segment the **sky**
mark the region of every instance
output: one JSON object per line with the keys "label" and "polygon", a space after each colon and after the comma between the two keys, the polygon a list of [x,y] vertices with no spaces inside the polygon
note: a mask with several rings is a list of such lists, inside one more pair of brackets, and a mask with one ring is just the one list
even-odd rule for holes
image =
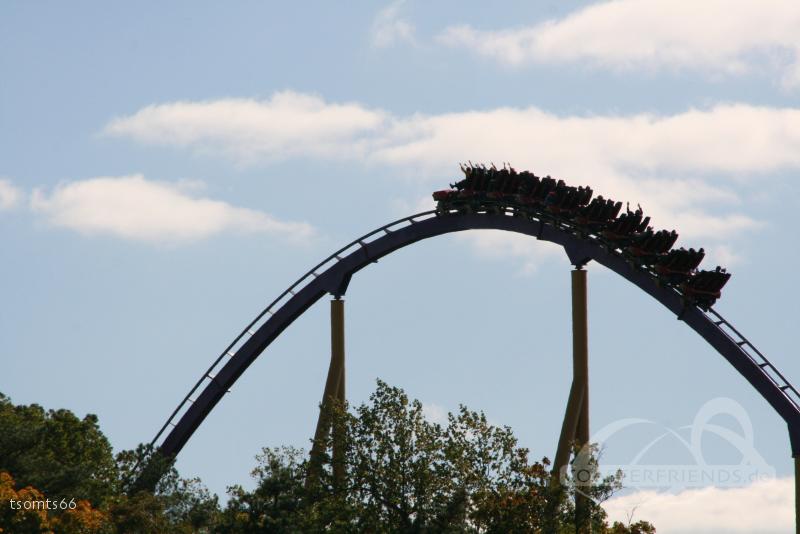
{"label": "sky", "polygon": [[[95,414],[117,451],[148,441],[214,358],[257,313],[309,268],[348,241],[390,221],[432,207],[430,193],[458,179],[460,161],[507,163],[642,206],[656,228],[677,229],[681,245],[706,248],[705,267],[726,266],[734,274],[716,307],[792,381],[800,382],[795,336],[798,314],[796,212],[800,206],[800,6],[789,0],[726,2],[615,1],[326,3],[206,2],[9,2],[0,3],[0,390],[15,402]],[[422,401],[434,421],[461,404],[484,411],[493,423],[511,426],[534,458],[553,457],[571,379],[569,264],[562,249],[524,236],[475,231],[431,239],[401,250],[357,274],[346,295],[348,400],[364,403],[379,377]],[[792,462],[785,423],[727,362],[660,305],[616,275],[589,265],[591,421],[602,442],[604,464],[684,469],[720,466],[719,474],[746,466],[774,476],[754,482],[725,480],[629,487],[605,505],[613,518],[651,519],[661,532],[792,532]],[[289,444],[308,448],[329,359],[328,307],[325,298],[293,324],[241,378],[180,453],[178,467],[184,476],[198,476],[223,499],[228,484],[252,485],[249,475],[261,447]]]}

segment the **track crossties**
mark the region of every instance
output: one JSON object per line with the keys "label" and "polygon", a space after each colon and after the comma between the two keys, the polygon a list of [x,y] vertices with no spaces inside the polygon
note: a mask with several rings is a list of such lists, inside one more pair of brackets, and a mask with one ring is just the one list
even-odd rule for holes
{"label": "track crossties", "polygon": [[800,457],[800,394],[765,356],[712,307],[729,275],[720,268],[714,271],[697,271],[703,250],[671,249],[678,234],[673,231],[653,231],[641,209],[623,212],[621,203],[593,196],[589,187],[574,188],[548,177],[540,178],[533,174],[471,166],[465,168],[465,178],[451,189],[434,193],[439,208],[400,219],[380,227],[354,240],[329,256],[303,275],[272,302],[219,354],[174,410],[151,442],[165,456],[172,457],[180,451],[217,404],[231,389],[237,380],[277,337],[311,306],[327,294],[343,296],[355,273],[395,251],[423,240],[450,233],[480,229],[491,229],[519,233],[562,246],[574,266],[581,266],[592,260],[613,271],[655,299],[697,333],[735,368],[788,424],[793,456]]}
{"label": "track crossties", "polygon": [[731,276],[720,266],[713,270],[697,270],[705,255],[704,249],[672,248],[679,236],[675,230],[654,230],[650,225],[650,217],[645,216],[640,206],[631,211],[629,204],[623,212],[621,203],[599,195],[593,198],[593,188],[581,186],[575,187],[550,177],[539,177],[528,171],[518,172],[511,166],[498,169],[494,166],[474,165],[460,166],[466,178],[452,185],[450,189],[432,193],[439,213],[495,213],[511,211],[515,216],[534,218],[559,226],[581,237],[593,237],[609,250],[618,251],[633,265],[652,274],[660,283],[675,288],[692,304],[708,310],[721,295],[721,290]]}

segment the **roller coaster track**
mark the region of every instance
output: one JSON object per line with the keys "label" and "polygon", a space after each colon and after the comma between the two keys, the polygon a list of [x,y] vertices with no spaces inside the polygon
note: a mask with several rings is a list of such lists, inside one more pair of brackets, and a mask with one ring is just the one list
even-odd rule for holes
{"label": "roller coaster track", "polygon": [[327,293],[338,297],[343,296],[353,274],[384,256],[420,240],[448,233],[476,229],[495,229],[521,233],[561,245],[574,265],[581,266],[593,260],[617,273],[653,297],[694,330],[725,358],[764,398],[788,424],[792,456],[800,457],[800,394],[768,359],[728,321],[712,308],[706,311],[689,304],[676,289],[661,284],[653,272],[631,262],[599,236],[544,215],[521,216],[509,208],[497,212],[443,213],[428,211],[400,219],[365,234],[332,254],[301,277],[263,310],[213,362],[171,414],[150,443],[168,458],[178,453],[211,411],[255,359],[298,317]]}

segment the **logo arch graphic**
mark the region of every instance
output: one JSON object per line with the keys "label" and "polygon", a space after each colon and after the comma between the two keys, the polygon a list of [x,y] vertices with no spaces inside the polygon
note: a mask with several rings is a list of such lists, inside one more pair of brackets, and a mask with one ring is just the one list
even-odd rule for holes
{"label": "logo arch graphic", "polygon": [[255,318],[217,358],[172,413],[150,443],[168,458],[179,453],[195,431],[242,374],[289,325],[326,294],[342,297],[345,293],[354,273],[399,249],[425,239],[449,233],[477,229],[494,229],[524,234],[562,246],[573,265],[578,266],[594,261],[615,272],[657,300],[697,333],[729,362],[762,396],[788,424],[792,456],[800,458],[800,394],[770,361],[734,327],[711,307],[707,312],[687,303],[677,291],[659,284],[654,275],[628,262],[618,251],[610,250],[596,237],[584,234],[568,224],[559,224],[533,217],[516,216],[512,210],[499,213],[443,213],[428,211],[398,220],[367,233],[331,255],[295,282]]}

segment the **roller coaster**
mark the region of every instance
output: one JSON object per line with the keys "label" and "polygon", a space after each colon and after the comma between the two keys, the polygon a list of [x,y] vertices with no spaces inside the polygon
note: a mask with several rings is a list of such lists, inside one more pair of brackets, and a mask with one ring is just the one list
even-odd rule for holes
{"label": "roller coaster", "polygon": [[[523,234],[562,246],[577,273],[591,260],[613,271],[661,303],[671,313],[697,333],[742,375],[787,423],[791,453],[795,460],[796,470],[800,470],[800,395],[780,371],[741,333],[713,307],[730,275],[723,269],[697,270],[704,255],[704,249],[672,249],[679,235],[673,230],[653,230],[640,208],[622,211],[622,203],[594,195],[590,187],[573,187],[547,176],[542,179],[527,171],[518,172],[509,166],[501,169],[471,164],[462,167],[465,177],[448,189],[433,193],[436,209],[401,218],[359,237],[324,259],[292,284],[251,321],[207,368],[154,436],[150,444],[165,457],[174,458],[242,374],[288,326],[327,293],[337,302],[344,296],[354,274],[396,250],[435,236],[476,229],[493,229]],[[334,369],[333,359],[325,395],[338,393],[343,399],[344,369]],[[567,431],[570,405],[561,434],[575,437],[575,420]],[[588,429],[588,400],[584,400],[584,423]],[[579,388],[576,407],[582,405]],[[577,422],[581,414],[574,412]],[[573,322],[575,301],[573,292]]]}
{"label": "roller coaster", "polygon": [[499,212],[511,211],[514,216],[533,217],[564,227],[584,237],[591,236],[609,250],[619,249],[624,257],[640,268],[651,272],[660,283],[675,287],[688,301],[706,310],[721,296],[721,290],[731,276],[722,266],[708,272],[697,268],[705,256],[704,249],[671,249],[679,237],[677,231],[655,230],[649,226],[650,217],[645,217],[641,208],[631,212],[629,205],[621,216],[622,203],[599,196],[593,199],[593,190],[589,187],[574,187],[548,176],[541,178],[528,171],[517,172],[512,166],[500,168],[469,164],[460,166],[466,178],[450,186],[454,189],[438,191],[433,194],[438,213]]}

